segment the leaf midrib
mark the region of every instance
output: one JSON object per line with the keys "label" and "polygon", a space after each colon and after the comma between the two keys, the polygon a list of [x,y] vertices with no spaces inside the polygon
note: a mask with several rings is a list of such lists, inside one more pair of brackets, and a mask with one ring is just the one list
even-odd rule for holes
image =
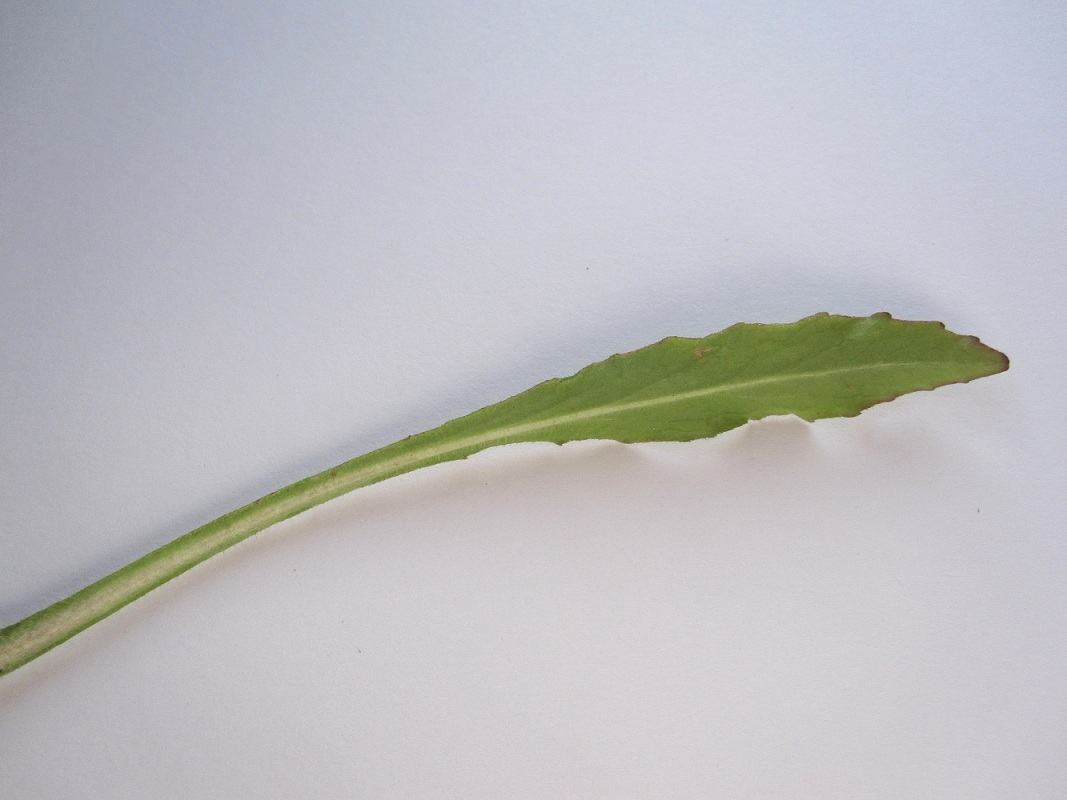
{"label": "leaf midrib", "polygon": [[956,362],[940,361],[893,361],[791,373],[738,381],[640,400],[604,405],[523,424],[494,429],[461,439],[421,449],[377,464],[367,465],[364,469],[346,476],[345,484],[364,485],[375,482],[375,475],[391,475],[404,472],[411,466],[448,460],[444,456],[495,442],[501,444],[537,441],[533,439],[521,438],[537,431],[588,419],[679,402],[777,383],[786,383],[849,373],[900,367],[950,365]]}

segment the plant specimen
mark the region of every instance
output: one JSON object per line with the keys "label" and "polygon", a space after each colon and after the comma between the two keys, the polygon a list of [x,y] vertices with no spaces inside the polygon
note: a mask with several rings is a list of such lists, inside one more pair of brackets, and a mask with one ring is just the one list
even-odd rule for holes
{"label": "plant specimen", "polygon": [[705,338],[668,338],[647,347],[590,365],[571,377],[546,381],[513,397],[359,457],[275,491],[178,538],[61,601],[0,630],[0,674],[8,673],[199,563],[267,527],[352,490],[437,463],[464,458],[489,447],[518,442],[566,442],[584,439],[610,439],[622,442],[683,441],[711,437],[761,417],[792,414],[809,421],[827,417],[856,416],[866,408],[908,393],[994,374],[1008,369],[1008,358],[972,337],[950,333],[938,322],[899,321],[883,313],[864,318],[829,315],[824,312],[790,324],[738,324]]}

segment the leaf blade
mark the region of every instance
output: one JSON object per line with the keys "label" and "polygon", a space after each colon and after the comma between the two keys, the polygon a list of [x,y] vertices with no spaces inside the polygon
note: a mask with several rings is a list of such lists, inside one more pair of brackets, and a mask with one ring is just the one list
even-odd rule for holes
{"label": "leaf blade", "polygon": [[581,439],[612,439],[624,442],[681,441],[711,437],[751,420],[778,414],[794,414],[809,421],[834,416],[854,416],[869,407],[907,393],[975,379],[1008,369],[1007,357],[973,338],[950,333],[939,323],[895,320],[886,313],[863,318],[818,314],[790,324],[763,325],[743,323],[700,339],[673,338],[593,364],[568,378],[549,380],[513,397],[460,418],[419,436],[507,442],[548,441],[559,443]]}

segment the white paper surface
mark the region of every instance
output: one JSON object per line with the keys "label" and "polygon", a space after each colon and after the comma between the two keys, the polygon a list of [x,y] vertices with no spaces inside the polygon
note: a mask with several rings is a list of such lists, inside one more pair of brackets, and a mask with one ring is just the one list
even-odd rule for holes
{"label": "white paper surface", "polygon": [[1067,541],[1064,534],[1063,312],[1067,258],[1067,15],[1062,4],[597,4],[356,5],[316,3],[207,6],[130,3],[6,7],[0,17],[0,625],[7,625],[196,526],[293,480],[603,358],[671,335],[703,335],[738,321],[791,321],[818,311],[940,320],[1009,354],[1011,371],[973,384],[910,396],[844,421],[769,420],[702,443],[626,447],[613,443],[506,447],[355,493],[256,536],[0,681],[0,797],[157,797],[532,797],[1043,798],[1067,796]]}

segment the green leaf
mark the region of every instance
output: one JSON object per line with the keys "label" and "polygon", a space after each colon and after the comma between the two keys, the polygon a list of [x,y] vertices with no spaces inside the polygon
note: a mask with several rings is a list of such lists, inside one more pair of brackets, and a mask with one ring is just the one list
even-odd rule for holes
{"label": "green leaf", "polygon": [[549,380],[509,399],[349,461],[261,498],[181,537],[69,597],[0,631],[0,674],[8,673],[196,564],[271,525],[342,494],[415,469],[465,457],[490,447],[517,442],[565,442],[583,439],[614,439],[622,442],[681,441],[711,437],[750,421],[773,415],[794,414],[807,420],[854,415],[873,405],[905,394],[998,373],[1008,368],[1008,358],[973,338],[950,333],[940,323],[899,321],[884,313],[862,318],[818,314],[791,324],[740,324],[701,339],[667,338],[656,344],[591,365],[569,378]]}

